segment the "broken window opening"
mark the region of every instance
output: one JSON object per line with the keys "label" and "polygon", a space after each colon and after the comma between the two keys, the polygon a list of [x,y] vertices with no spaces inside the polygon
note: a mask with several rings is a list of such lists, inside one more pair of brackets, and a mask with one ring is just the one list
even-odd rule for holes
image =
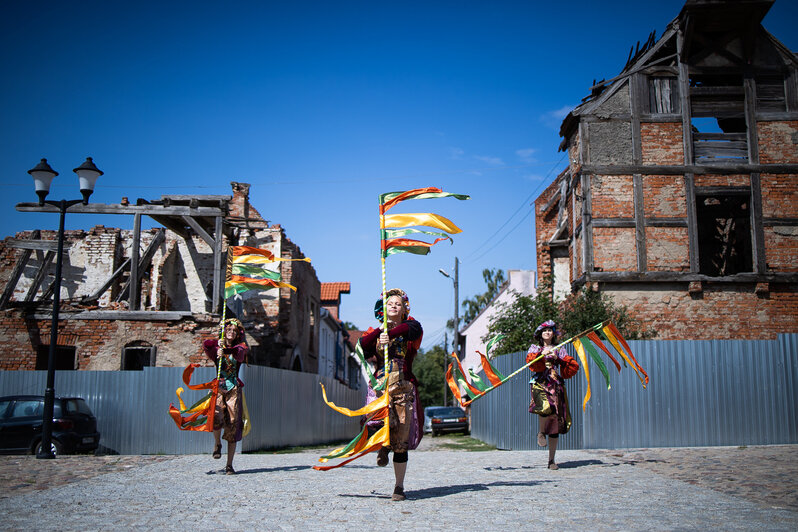
{"label": "broken window opening", "polygon": [[136,341],[125,346],[122,351],[122,370],[133,371],[141,371],[144,367],[155,366],[155,352],[153,347],[146,342]]}
{"label": "broken window opening", "polygon": [[314,347],[315,345],[315,331],[317,318],[316,317],[316,313],[317,311],[315,302],[310,301],[309,307],[310,311],[309,320],[309,352],[313,353],[316,351]]}
{"label": "broken window opening", "polygon": [[653,76],[648,79],[649,85],[649,111],[653,114],[675,114],[680,112],[678,85],[678,79],[673,76]]}
{"label": "broken window opening", "polygon": [[745,118],[745,97],[742,76],[737,74],[695,76],[690,79],[691,109],[691,120],[695,163],[730,162],[746,162],[748,158],[747,126]]}
{"label": "broken window opening", "polygon": [[[73,346],[65,346],[57,345],[55,352],[55,370],[76,370],[76,348]],[[48,370],[49,349],[50,345],[41,345],[37,347],[36,370]]]}
{"label": "broken window opening", "polygon": [[755,79],[756,89],[756,106],[758,111],[763,112],[783,112],[787,111],[786,102],[785,77],[781,76],[759,76]]}
{"label": "broken window opening", "polygon": [[699,265],[700,273],[711,276],[724,276],[753,271],[752,242],[750,215],[750,200],[748,196],[716,194],[718,195],[696,197],[696,208],[698,231]]}

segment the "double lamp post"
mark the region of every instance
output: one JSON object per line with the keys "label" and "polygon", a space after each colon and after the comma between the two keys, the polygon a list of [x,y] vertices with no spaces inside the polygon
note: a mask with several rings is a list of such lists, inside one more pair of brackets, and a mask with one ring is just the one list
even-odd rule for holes
{"label": "double lamp post", "polygon": [[44,158],[33,168],[27,172],[34,178],[36,193],[39,197],[39,206],[49,205],[57,207],[60,213],[59,228],[57,238],[57,251],[55,276],[53,282],[53,303],[50,341],[47,370],[47,380],[44,398],[44,406],[42,430],[42,439],[36,457],[40,459],[51,459],[55,457],[52,444],[52,428],[55,392],[54,393],[55,355],[57,346],[63,247],[64,241],[64,228],[65,214],[69,207],[81,203],[87,206],[89,198],[93,192],[96,180],[104,173],[97,168],[90,157],[82,164],[73,170],[79,176],[79,183],[82,199],[72,200],[46,200],[52,180],[59,174],[52,169]]}

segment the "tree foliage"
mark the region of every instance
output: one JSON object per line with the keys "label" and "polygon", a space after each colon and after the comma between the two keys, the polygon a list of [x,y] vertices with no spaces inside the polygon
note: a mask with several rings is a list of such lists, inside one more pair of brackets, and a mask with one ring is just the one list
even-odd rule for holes
{"label": "tree foliage", "polygon": [[560,325],[561,339],[565,339],[606,320],[612,320],[626,339],[643,339],[655,337],[656,333],[653,329],[646,329],[642,323],[633,317],[627,307],[615,303],[608,295],[585,288],[576,293],[571,294],[559,303],[555,303],[552,296],[552,278],[540,282],[536,296],[527,296],[516,293],[514,299],[508,304],[500,305],[483,342],[497,334],[504,334],[505,338],[494,347],[494,352],[502,354],[520,351],[526,351],[535,340],[534,331],[539,324],[548,319],[552,319]]}
{"label": "tree foliage", "polygon": [[488,334],[482,340],[487,341],[498,333],[506,336],[493,347],[493,352],[503,354],[527,350],[534,339],[534,332],[537,325],[546,320],[558,316],[557,304],[551,299],[551,280],[540,282],[536,295],[524,295],[514,291],[511,303],[503,303],[499,305],[493,319],[488,328]]}
{"label": "tree foliage", "polygon": [[418,381],[418,387],[419,399],[422,407],[430,406],[443,405],[445,378],[445,364],[448,364],[445,351],[442,346],[436,346],[426,351],[420,352],[416,357],[413,364],[413,371]]}
{"label": "tree foliage", "polygon": [[477,295],[472,298],[465,298],[460,306],[465,310],[462,317],[462,323],[470,323],[481,311],[487,307],[490,303],[498,294],[502,286],[506,280],[505,275],[503,270],[495,268],[489,269],[485,268],[482,272],[483,279],[486,285],[487,289],[484,293]]}

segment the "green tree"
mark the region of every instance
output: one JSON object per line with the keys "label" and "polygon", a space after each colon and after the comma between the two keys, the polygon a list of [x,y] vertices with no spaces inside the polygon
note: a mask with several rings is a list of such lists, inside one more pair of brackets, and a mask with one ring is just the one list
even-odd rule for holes
{"label": "green tree", "polygon": [[342,324],[343,328],[348,331],[355,330],[362,330],[352,323],[353,322],[347,321],[343,321]]}
{"label": "green tree", "polygon": [[461,306],[464,310],[462,318],[462,324],[470,323],[481,311],[487,307],[490,303],[498,294],[502,286],[506,280],[504,271],[496,268],[491,269],[483,269],[482,274],[487,289],[484,293],[477,295],[472,298],[467,298],[462,301]]}
{"label": "green tree", "polygon": [[514,292],[512,301],[508,303],[503,303],[498,306],[496,315],[488,328],[488,334],[482,339],[486,342],[495,335],[501,334],[505,336],[493,349],[495,353],[504,354],[520,351],[526,351],[534,340],[534,331],[539,324],[548,319],[559,320],[559,309],[552,297],[552,281],[548,279],[539,283],[536,295],[525,295]]}
{"label": "green tree", "polygon": [[446,353],[442,346],[436,346],[426,351],[419,352],[414,361],[413,371],[417,378],[419,386],[418,387],[419,399],[422,407],[430,406],[443,405],[445,378],[445,364],[447,364]]}
{"label": "green tree", "polygon": [[615,303],[608,295],[585,288],[576,293],[571,294],[560,303],[554,303],[552,295],[552,279],[548,278],[540,283],[535,297],[517,294],[509,304],[500,305],[496,315],[489,327],[489,333],[482,340],[486,341],[497,334],[504,334],[505,338],[494,348],[496,353],[503,354],[526,350],[535,341],[534,332],[537,326],[545,320],[552,319],[560,325],[561,339],[565,339],[606,320],[612,320],[626,339],[645,339],[654,337],[657,333],[652,329],[646,329],[642,323],[633,317],[627,307]]}
{"label": "green tree", "polygon": [[632,316],[627,306],[617,304],[606,294],[583,287],[579,292],[570,295],[560,303],[559,308],[564,338],[570,337],[591,327],[598,323],[609,320],[615,324],[625,339],[646,339],[656,337],[656,331],[652,329],[646,329],[643,323]]}

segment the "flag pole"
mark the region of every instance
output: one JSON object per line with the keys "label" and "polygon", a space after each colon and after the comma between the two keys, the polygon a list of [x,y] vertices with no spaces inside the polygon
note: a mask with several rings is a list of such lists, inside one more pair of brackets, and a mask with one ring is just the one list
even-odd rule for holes
{"label": "flag pole", "polygon": [[[228,245],[225,278],[225,284],[231,280],[233,261],[233,256]],[[220,327],[220,336],[219,345],[223,344],[225,329],[224,323],[226,318],[227,298],[226,293],[223,302],[223,309]],[[218,360],[217,377],[217,388],[221,372],[221,360]]]}
{"label": "flag pole", "polygon": [[[386,267],[386,251],[383,247],[383,243],[385,239],[385,218],[384,207],[382,203],[382,197],[378,195],[380,218],[380,248],[381,264],[382,286],[382,290],[383,326],[383,332],[388,333],[387,314],[387,298]],[[383,376],[385,385],[383,393],[388,393],[388,378],[389,368],[388,345],[384,345],[384,371]],[[384,421],[388,435],[389,442],[390,438],[389,416]]]}
{"label": "flag pole", "polygon": [[[499,386],[528,367],[542,359],[545,355],[541,355],[522,366],[507,376],[500,383],[485,390],[483,392],[466,403],[469,404],[478,398],[483,396],[490,391]],[[552,347],[552,350],[555,350],[566,345],[574,340],[600,328],[605,325],[608,321],[604,321],[575,335],[568,339]]]}

